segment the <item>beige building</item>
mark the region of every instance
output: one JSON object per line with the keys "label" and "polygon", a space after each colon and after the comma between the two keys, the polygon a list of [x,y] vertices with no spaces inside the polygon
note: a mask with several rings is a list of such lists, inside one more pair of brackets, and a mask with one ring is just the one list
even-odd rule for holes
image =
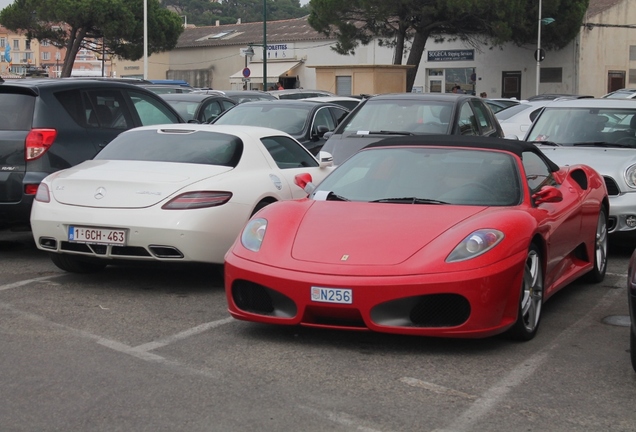
{"label": "beige building", "polygon": [[[150,56],[148,60],[148,79],[182,79],[197,87],[211,87],[217,89],[267,88],[279,81],[287,88],[316,88],[340,94],[357,94],[365,76],[364,88],[373,88],[374,92],[399,91],[380,84],[386,81],[373,75],[387,71],[379,66],[391,66],[393,51],[373,41],[368,45],[357,47],[355,55],[342,56],[332,51],[336,41],[312,29],[305,18],[267,22],[266,50],[263,50],[263,23],[241,23],[185,29],[175,49],[169,52]],[[587,94],[600,97],[612,89],[636,85],[636,27],[636,0],[591,0],[580,34],[567,47],[557,52],[548,51],[538,69],[534,54],[537,44],[521,47],[511,44],[491,50],[486,42],[480,47],[468,46],[460,41],[436,43],[429,38],[413,88],[413,92],[448,92],[454,85],[460,85],[465,92],[486,93],[492,97],[514,97],[521,99],[537,94],[537,73],[540,68],[538,93],[562,93]],[[142,60],[135,62],[114,61],[113,68],[116,76],[144,76]],[[246,56],[250,45],[255,53],[252,57]],[[357,72],[374,69],[371,75]],[[557,18],[550,26],[559,26]],[[325,78],[327,69],[331,78]],[[263,77],[264,68],[268,76]]]}

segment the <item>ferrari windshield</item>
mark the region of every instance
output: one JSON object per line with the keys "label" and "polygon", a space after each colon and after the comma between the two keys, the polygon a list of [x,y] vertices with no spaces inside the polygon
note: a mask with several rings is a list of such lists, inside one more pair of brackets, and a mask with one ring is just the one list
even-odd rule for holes
{"label": "ferrari windshield", "polygon": [[357,111],[345,118],[343,133],[369,134],[378,133],[388,134],[397,132],[419,134],[449,134],[452,109],[452,103],[440,101],[431,101],[400,99],[370,99]]}
{"label": "ferrari windshield", "polygon": [[297,105],[291,106],[283,106],[268,102],[262,103],[251,103],[248,102],[238,105],[230,109],[213,122],[214,124],[225,125],[245,125],[267,127],[283,131],[291,135],[301,135],[304,129],[305,124],[308,120],[313,105],[308,103],[306,107]]}
{"label": "ferrari windshield", "polygon": [[633,109],[574,107],[546,107],[542,114],[538,117],[528,136],[526,141],[548,141],[568,146],[579,145],[597,145],[623,147],[636,147],[636,102]]}
{"label": "ferrari windshield", "polygon": [[399,148],[376,148],[360,151],[342,164],[322,182],[318,186],[311,196],[315,200],[361,201],[384,203],[436,205],[454,204],[459,205],[500,206],[510,206],[519,204],[522,198],[520,177],[514,157],[507,153],[498,151],[432,147],[403,147]]}
{"label": "ferrari windshield", "polygon": [[99,160],[127,160],[173,162],[216,165],[235,167],[240,159],[243,149],[243,142],[235,136],[221,133],[181,129],[175,128],[173,129],[143,130],[131,130],[121,134],[107,145],[94,159]]}

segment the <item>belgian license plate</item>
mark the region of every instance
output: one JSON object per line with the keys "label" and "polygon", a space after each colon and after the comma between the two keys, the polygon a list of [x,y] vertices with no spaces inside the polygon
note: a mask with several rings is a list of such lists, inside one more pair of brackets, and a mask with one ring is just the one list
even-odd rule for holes
{"label": "belgian license plate", "polygon": [[350,289],[331,288],[317,287],[311,287],[311,300],[314,302],[335,303],[338,304],[352,304],[352,290]]}
{"label": "belgian license plate", "polygon": [[126,230],[88,227],[84,227],[70,226],[68,232],[68,238],[69,242],[86,243],[112,245],[124,246],[126,243]]}

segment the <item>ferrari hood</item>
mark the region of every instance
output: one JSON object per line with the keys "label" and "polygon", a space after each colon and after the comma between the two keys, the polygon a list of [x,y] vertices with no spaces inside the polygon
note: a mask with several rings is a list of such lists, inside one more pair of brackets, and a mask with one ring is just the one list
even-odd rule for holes
{"label": "ferrari hood", "polygon": [[592,147],[555,147],[539,145],[539,149],[551,160],[560,166],[582,164],[590,166],[602,175],[614,177],[618,175],[622,178],[623,171],[636,162],[636,153],[634,149],[614,148]]}
{"label": "ferrari hood", "polygon": [[194,164],[160,162],[103,160],[91,160],[66,170],[54,174],[48,179],[51,193],[54,199],[62,204],[101,208],[141,208],[155,205],[186,186],[204,179],[218,175],[231,170],[229,167]]}
{"label": "ferrari hood", "polygon": [[393,265],[403,262],[441,234],[485,209],[485,207],[411,204],[363,203],[340,203],[335,207],[332,202],[316,201],[309,208],[300,221],[292,249],[292,258],[296,260],[326,264],[361,265]]}

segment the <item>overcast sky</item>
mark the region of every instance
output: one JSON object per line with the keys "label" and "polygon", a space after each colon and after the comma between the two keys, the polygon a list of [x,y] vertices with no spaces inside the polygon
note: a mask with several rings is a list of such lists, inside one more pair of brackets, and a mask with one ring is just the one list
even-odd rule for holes
{"label": "overcast sky", "polygon": [[[0,0],[0,10],[4,8],[10,4],[13,3],[13,0]],[[301,4],[302,2],[304,0],[301,0]]]}

